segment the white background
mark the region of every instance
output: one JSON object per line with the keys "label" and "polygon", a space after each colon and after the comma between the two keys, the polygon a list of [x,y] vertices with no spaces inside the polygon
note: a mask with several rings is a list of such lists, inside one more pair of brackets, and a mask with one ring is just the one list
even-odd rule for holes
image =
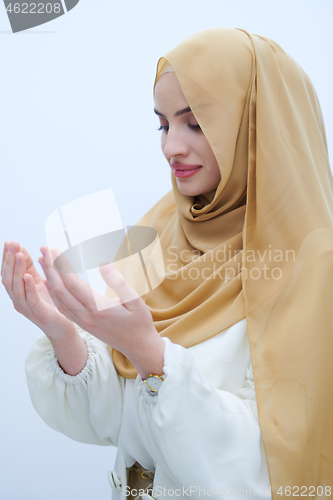
{"label": "white background", "polygon": [[[0,3],[0,42],[1,64],[0,99],[1,216],[0,243],[13,239],[26,247],[36,261],[40,254],[39,247],[45,243],[44,223],[49,214],[64,204],[83,196],[111,187],[114,192],[124,225],[133,224],[171,188],[170,169],[160,150],[157,118],[153,112],[152,88],[158,59],[186,37],[205,29],[221,27],[242,28],[252,33],[269,37],[276,41],[302,65],[314,83],[322,106],[331,155],[333,148],[332,56],[333,40],[333,5],[331,0],[170,0],[81,0],[77,6],[67,14],[49,23],[25,32],[12,34],[4,6]],[[24,369],[25,357],[39,330],[14,310],[4,288],[0,285],[1,339],[1,397],[0,498],[6,500],[86,500],[111,498],[106,472],[114,465],[115,449],[77,443],[48,428],[34,410],[29,398]]]}

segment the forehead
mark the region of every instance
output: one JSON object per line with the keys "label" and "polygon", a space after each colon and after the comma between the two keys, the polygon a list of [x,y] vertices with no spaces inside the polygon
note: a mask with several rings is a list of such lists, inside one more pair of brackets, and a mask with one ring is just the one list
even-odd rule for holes
{"label": "forehead", "polygon": [[176,105],[182,105],[186,106],[187,102],[176,77],[175,73],[171,72],[167,72],[162,74],[158,79],[155,86],[155,102],[156,106],[161,105],[171,106]]}

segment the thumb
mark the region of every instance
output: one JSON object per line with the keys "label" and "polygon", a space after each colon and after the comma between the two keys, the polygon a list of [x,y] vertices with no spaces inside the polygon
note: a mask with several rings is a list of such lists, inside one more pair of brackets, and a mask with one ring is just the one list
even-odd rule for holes
{"label": "thumb", "polygon": [[121,273],[110,263],[104,263],[100,265],[100,272],[104,280],[110,288],[116,292],[121,302],[127,309],[132,310],[136,310],[141,307],[142,300],[138,294],[129,284]]}

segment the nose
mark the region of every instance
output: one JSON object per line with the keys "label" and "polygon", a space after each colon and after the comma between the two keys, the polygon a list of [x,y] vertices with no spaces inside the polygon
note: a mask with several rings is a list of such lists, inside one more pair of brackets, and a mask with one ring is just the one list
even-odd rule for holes
{"label": "nose", "polygon": [[185,156],[189,154],[190,149],[189,145],[183,136],[179,128],[173,128],[169,127],[168,133],[163,135],[162,140],[162,150],[164,155],[167,159],[171,159],[178,156]]}

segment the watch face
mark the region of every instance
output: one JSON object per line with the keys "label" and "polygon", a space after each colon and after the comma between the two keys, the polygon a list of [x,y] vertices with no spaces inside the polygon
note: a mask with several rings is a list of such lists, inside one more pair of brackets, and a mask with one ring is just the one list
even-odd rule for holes
{"label": "watch face", "polygon": [[153,376],[155,377],[149,377],[146,381],[148,388],[153,391],[156,392],[158,391],[162,383],[162,379],[161,381],[158,377]]}

